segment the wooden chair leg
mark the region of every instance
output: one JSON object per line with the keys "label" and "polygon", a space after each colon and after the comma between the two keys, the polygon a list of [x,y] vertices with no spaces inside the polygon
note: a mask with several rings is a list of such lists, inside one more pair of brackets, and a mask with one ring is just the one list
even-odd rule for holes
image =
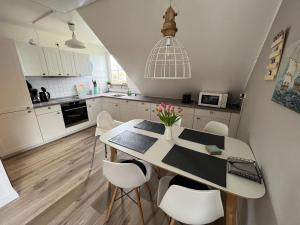
{"label": "wooden chair leg", "polygon": [[171,225],[175,225],[176,220],[172,218],[170,224]]}
{"label": "wooden chair leg", "polygon": [[117,157],[117,150],[116,149],[111,147],[111,162],[115,162]]}
{"label": "wooden chair leg", "polygon": [[153,202],[152,194],[151,191],[149,182],[146,182],[146,186],[148,190],[151,202]]}
{"label": "wooden chair leg", "polygon": [[106,222],[109,221],[113,207],[115,200],[117,196],[118,188],[116,187],[113,193],[110,204],[108,210],[106,218]]}
{"label": "wooden chair leg", "polygon": [[144,221],[144,217],[141,203],[140,198],[140,194],[138,188],[135,188],[135,191],[138,205],[139,209],[142,222],[143,225],[145,225]]}

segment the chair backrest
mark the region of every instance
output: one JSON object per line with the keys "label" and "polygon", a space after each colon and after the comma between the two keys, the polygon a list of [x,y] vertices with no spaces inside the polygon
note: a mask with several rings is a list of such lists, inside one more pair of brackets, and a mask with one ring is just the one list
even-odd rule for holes
{"label": "chair backrest", "polygon": [[221,198],[220,191],[216,190],[195,190],[176,185],[172,185],[167,191],[162,200],[159,206],[163,211],[176,220],[186,224],[192,225],[207,224],[213,222],[219,218],[224,216],[224,212],[222,203]]}
{"label": "chair backrest", "polygon": [[105,160],[103,160],[104,164],[103,165],[103,175],[114,185],[121,188],[135,188],[140,186],[146,183],[146,178],[141,169],[136,165],[132,163],[120,163],[112,162]]}
{"label": "chair backrest", "polygon": [[97,117],[97,128],[99,128],[105,130],[109,130],[113,128],[114,128],[114,122],[109,112],[105,111],[103,111],[99,113]]}
{"label": "chair backrest", "polygon": [[228,127],[227,125],[220,122],[215,121],[211,121],[207,123],[204,128],[203,131],[206,132],[217,134],[217,135],[228,136]]}

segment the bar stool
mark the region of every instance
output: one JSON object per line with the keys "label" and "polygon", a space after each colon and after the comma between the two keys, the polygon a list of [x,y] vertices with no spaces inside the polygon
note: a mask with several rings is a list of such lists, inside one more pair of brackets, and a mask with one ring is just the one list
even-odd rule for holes
{"label": "bar stool", "polygon": [[[144,217],[141,203],[140,198],[140,187],[145,184],[149,190],[150,198],[152,199],[151,191],[147,184],[151,177],[151,165],[141,160],[126,160],[123,162],[111,162],[103,159],[103,175],[107,178],[109,182],[115,186],[108,210],[106,218],[106,222],[109,221],[113,207],[115,201],[125,196],[129,197],[132,201],[138,205],[142,223],[144,225]],[[127,194],[132,193],[130,192],[134,191],[136,195],[136,201]],[[118,191],[121,190],[121,196],[117,199]],[[126,192],[122,189],[132,189],[128,192]]]}
{"label": "bar stool", "polygon": [[181,186],[177,185],[168,186],[173,178],[172,176],[166,176],[161,179],[159,183],[157,203],[160,208],[168,215],[171,217],[170,225],[174,225],[176,221],[186,224],[192,225],[207,224],[212,222],[224,216],[224,212],[222,203],[221,198],[220,191],[216,190],[196,190]]}
{"label": "bar stool", "polygon": [[223,136],[228,136],[228,127],[227,125],[220,122],[214,121],[209,121],[205,126],[203,130],[205,132],[211,133]]}
{"label": "bar stool", "polygon": [[[110,130],[122,124],[122,122],[115,120],[114,121],[108,111],[103,111],[99,113],[97,117],[97,125],[95,133],[95,138],[94,143],[92,156],[90,168],[90,173],[92,169],[94,161],[95,153],[97,141],[101,135]],[[107,154],[107,147],[105,143],[105,157]]]}

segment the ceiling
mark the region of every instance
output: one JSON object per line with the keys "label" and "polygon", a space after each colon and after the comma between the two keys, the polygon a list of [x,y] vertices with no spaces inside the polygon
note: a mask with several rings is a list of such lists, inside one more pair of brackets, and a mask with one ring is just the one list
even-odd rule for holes
{"label": "ceiling", "polygon": [[149,95],[181,98],[183,92],[198,93],[201,89],[231,92],[236,96],[243,91],[261,48],[265,40],[282,0],[176,0],[175,5],[180,12],[176,19],[178,30],[177,37],[186,48],[191,59],[192,78],[187,80],[150,80],[144,78],[144,70],[147,57],[155,43],[162,37],[160,31],[163,21],[162,16],[170,2],[166,0],[100,0],[92,4],[77,10],[105,46],[114,56],[122,66],[132,81],[144,95]]}
{"label": "ceiling", "polygon": [[72,22],[76,24],[75,30],[77,38],[82,41],[90,43],[97,44],[101,43],[95,34],[91,30],[85,22],[78,13],[77,11],[73,11],[65,14],[56,12],[44,18],[33,25],[32,21],[36,19],[49,10],[49,9],[43,6],[38,3],[28,0],[0,0],[0,21],[10,23],[27,27],[33,27],[37,29],[54,33],[59,34],[63,36],[72,37],[67,25],[67,22]]}

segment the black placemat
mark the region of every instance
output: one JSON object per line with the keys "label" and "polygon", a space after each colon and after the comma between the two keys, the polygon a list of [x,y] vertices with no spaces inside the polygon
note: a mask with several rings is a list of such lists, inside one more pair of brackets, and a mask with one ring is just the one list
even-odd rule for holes
{"label": "black placemat", "polygon": [[150,121],[146,120],[143,121],[135,125],[134,127],[140,129],[156,133],[160,134],[164,134],[165,130],[165,128],[164,124]]}
{"label": "black placemat", "polygon": [[226,187],[227,162],[226,160],[222,159],[202,153],[198,152],[176,145],[174,145],[167,155],[163,158],[162,162],[174,167],[178,168],[184,171],[204,179],[221,186]]}
{"label": "black placemat", "polygon": [[208,133],[197,131],[189,129],[184,129],[182,133],[179,136],[179,138],[190,141],[198,143],[205,145],[216,145],[218,148],[223,149],[224,149],[224,147],[225,137]]}
{"label": "black placemat", "polygon": [[140,153],[145,153],[157,140],[157,138],[155,138],[140,134],[126,130],[127,131],[124,131],[118,135],[114,137],[109,140],[111,142],[130,149],[136,151]]}

